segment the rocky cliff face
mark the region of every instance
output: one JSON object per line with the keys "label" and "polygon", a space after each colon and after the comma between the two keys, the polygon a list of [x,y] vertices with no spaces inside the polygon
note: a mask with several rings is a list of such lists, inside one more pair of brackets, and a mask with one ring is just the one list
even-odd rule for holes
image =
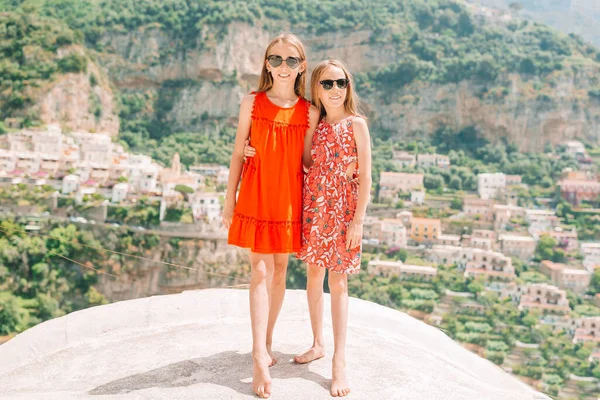
{"label": "rocky cliff face", "polygon": [[[87,72],[61,75],[46,87],[38,88],[35,105],[27,111],[39,115],[43,123],[59,123],[67,130],[84,130],[114,134],[119,133],[118,98],[120,93],[144,93],[149,100],[143,118],[155,119],[175,131],[204,131],[205,120],[217,119],[235,125],[240,99],[257,85],[265,47],[274,33],[262,27],[236,22],[222,29],[205,28],[197,38],[187,39],[175,38],[154,24],[129,32],[110,31],[99,40],[101,52],[74,46],[58,49],[59,57],[74,52],[87,55],[88,63]],[[383,133],[397,140],[430,135],[444,125],[458,131],[472,125],[491,142],[505,137],[523,150],[542,150],[545,143],[555,143],[573,138],[581,138],[597,143],[600,139],[600,100],[589,96],[588,90],[600,87],[598,64],[586,59],[542,80],[539,76],[503,75],[493,83],[471,80],[453,84],[438,84],[416,81],[397,90],[372,88],[361,93],[374,136]],[[392,42],[378,41],[369,29],[356,31],[319,34],[297,32],[306,44],[310,65],[327,58],[343,59],[355,74],[365,74],[396,62],[404,56]],[[28,56],[36,58],[33,50]]]}
{"label": "rocky cliff face", "polygon": [[471,82],[462,82],[458,84],[408,87],[398,93],[398,98],[385,104],[380,97],[374,96],[366,99],[378,125],[398,134],[400,138],[421,133],[429,134],[446,125],[457,131],[469,126],[476,126],[484,137],[492,142],[505,138],[510,142],[516,144],[520,150],[541,151],[546,143],[556,144],[562,141],[575,138],[582,138],[597,144],[600,140],[600,102],[587,100],[587,95],[581,88],[586,80],[574,77],[560,81],[555,88],[554,98],[540,96],[530,97],[532,82],[523,82],[518,74],[510,76],[511,86],[507,94],[499,97],[492,93],[481,96],[482,86]]}
{"label": "rocky cliff face", "polygon": [[[40,88],[36,104],[27,111],[39,115],[41,121],[47,124],[55,123],[61,125],[65,131],[75,131],[80,130],[92,132],[101,132],[116,136],[119,131],[119,118],[116,111],[116,103],[110,81],[105,72],[95,64],[93,60],[89,59],[87,65],[87,71],[79,73],[69,73],[60,75],[58,79],[53,81],[46,87]],[[77,46],[58,49],[59,58],[74,52],[84,55],[85,50]]]}
{"label": "rocky cliff face", "polygon": [[[555,143],[576,137],[598,142],[600,135],[600,103],[588,97],[587,89],[597,84],[594,67],[582,67],[554,79],[546,94],[540,93],[538,77],[527,81],[517,74],[504,77],[509,86],[493,88],[472,81],[441,85],[417,82],[391,94],[373,92],[363,97],[375,135],[379,129],[389,131],[397,140],[431,134],[444,124],[458,130],[468,126],[476,126],[484,136],[492,141],[505,137],[516,143],[521,150],[541,150],[546,142]],[[169,38],[162,30],[149,28],[126,34],[113,34],[104,38],[103,44],[109,55],[100,55],[99,62],[108,71],[108,75],[118,88],[125,91],[159,91],[158,96],[170,96],[169,106],[164,119],[181,130],[199,129],[206,118],[236,118],[241,97],[257,85],[264,49],[272,34],[264,29],[234,22],[221,38],[207,32],[193,43],[187,43]],[[365,73],[392,62],[399,57],[391,44],[372,44],[370,31],[356,31],[348,34],[300,35],[306,42],[310,65],[327,58],[339,58],[345,61],[354,73]]]}

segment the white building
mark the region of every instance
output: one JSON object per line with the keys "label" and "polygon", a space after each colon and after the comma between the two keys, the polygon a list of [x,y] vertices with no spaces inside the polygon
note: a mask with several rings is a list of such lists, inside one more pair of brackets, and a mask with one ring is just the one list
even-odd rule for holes
{"label": "white building", "polygon": [[16,157],[15,153],[0,148],[0,174],[5,175],[9,172],[15,170],[16,166]]}
{"label": "white building", "polygon": [[417,189],[421,189],[423,185],[424,174],[403,173],[389,172],[381,172],[380,177],[380,181],[379,198],[382,200],[396,200],[399,191],[408,192]]}
{"label": "white building", "polygon": [[463,248],[459,246],[448,245],[444,245],[436,244],[426,251],[426,258],[431,262],[437,265],[451,265],[456,263],[458,267],[463,269],[466,265],[466,255],[463,259]]}
{"label": "white building", "polygon": [[457,235],[441,234],[440,234],[437,239],[437,244],[441,245],[452,246],[460,246],[461,237]]}
{"label": "white building", "polygon": [[478,192],[479,196],[483,199],[487,199],[496,198],[506,187],[506,178],[505,174],[501,173],[484,173],[482,174],[478,174]]}
{"label": "white building", "polygon": [[112,191],[112,202],[114,203],[118,203],[126,199],[129,188],[129,184],[123,182],[117,184],[113,186]]}
{"label": "white building", "polygon": [[373,260],[369,262],[367,270],[370,275],[383,276],[387,277],[392,276],[396,276],[402,279],[429,280],[433,279],[437,274],[437,268],[430,266],[421,266],[404,264],[400,261],[391,261]]}
{"label": "white building", "polygon": [[205,176],[211,176],[216,177],[218,174],[223,168],[227,169],[227,168],[217,164],[199,164],[201,165],[194,166],[190,166],[189,169],[190,172],[199,174]]}
{"label": "white building", "polygon": [[380,243],[392,247],[407,248],[407,230],[401,220],[395,219],[385,219],[381,221],[381,232]]}
{"label": "white building", "polygon": [[449,265],[456,264],[459,269],[464,270],[464,276],[470,276],[483,275],[495,278],[510,279],[516,278],[514,269],[511,259],[498,252],[469,247],[465,247],[442,245],[433,245],[432,248],[426,251],[426,255],[427,259],[437,264]]}
{"label": "white building", "polygon": [[376,217],[368,216],[365,219],[363,235],[364,239],[369,240],[373,243],[385,245],[391,248],[393,247],[406,248],[407,244],[407,230],[401,219],[385,219],[381,220]]}
{"label": "white building", "polygon": [[414,204],[418,205],[422,205],[425,201],[425,191],[421,190],[422,191],[412,191],[411,194],[411,202]]}
{"label": "white building", "polygon": [[63,178],[62,185],[62,193],[64,194],[68,194],[74,192],[78,189],[79,183],[79,177],[75,175],[68,175]]}
{"label": "white building", "polygon": [[78,204],[82,204],[85,196],[89,196],[97,192],[95,187],[87,186],[79,186],[75,194],[75,202]]}
{"label": "white building", "polygon": [[228,167],[216,164],[202,164],[195,166],[191,166],[189,169],[190,174],[195,176],[199,175],[205,177],[210,177],[214,184],[221,186],[226,186],[228,182],[229,176],[229,169]]}
{"label": "white building", "polygon": [[586,155],[586,150],[584,144],[579,141],[569,141],[566,143],[566,147],[565,149],[566,153],[574,157],[576,157],[579,155]]}
{"label": "white building", "polygon": [[143,193],[155,192],[157,188],[157,184],[158,180],[159,170],[156,165],[152,165],[145,168],[145,169],[140,171],[141,175],[139,179],[139,185],[138,183],[139,191]]}
{"label": "white building", "polygon": [[501,242],[501,247],[502,253],[508,256],[513,256],[525,261],[531,259],[535,253],[536,241],[533,237],[525,236],[502,234],[504,235],[500,235],[499,241]]}
{"label": "white building", "polygon": [[411,226],[412,221],[412,217],[413,215],[411,211],[405,210],[396,214],[396,219],[397,219],[401,220],[404,226],[409,227]]}
{"label": "white building", "polygon": [[220,186],[225,186],[228,184],[229,176],[229,168],[225,167],[223,167],[217,172],[216,179],[216,184]]}
{"label": "white building", "polygon": [[528,224],[528,232],[537,240],[544,233],[552,230],[554,226],[558,226],[558,218],[553,210],[531,209],[525,209],[525,219]]}
{"label": "white building", "polygon": [[437,159],[436,160],[438,169],[439,168],[446,169],[450,167],[450,160],[449,156],[441,155],[437,155]]}
{"label": "white building", "polygon": [[202,190],[206,188],[206,176],[191,172],[187,171],[187,176],[190,176],[193,180],[193,185],[189,187],[191,187],[197,190]]}
{"label": "white building", "polygon": [[221,206],[219,200],[219,193],[211,192],[196,192],[190,197],[190,202],[193,216],[195,220],[206,219],[210,222],[218,221],[221,217]]}
{"label": "white building", "polygon": [[510,222],[512,218],[521,217],[521,218],[525,216],[525,210],[524,208],[512,205],[495,204],[493,205],[494,219],[494,228],[497,230],[505,229]]}
{"label": "white building", "polygon": [[421,168],[429,168],[435,166],[437,166],[437,155],[435,154],[418,154],[417,157],[417,165]]}
{"label": "white building", "polygon": [[63,146],[63,136],[60,127],[54,124],[48,125],[48,126],[46,131],[35,132],[32,138],[33,150],[34,152],[38,152],[47,156],[61,157]]}
{"label": "white building", "polygon": [[392,161],[396,163],[399,167],[413,167],[416,163],[416,156],[413,154],[403,151],[393,151],[393,156]]}
{"label": "white building", "polygon": [[546,284],[526,284],[526,291],[521,296],[519,306],[518,305],[519,310],[528,309],[536,309],[544,312],[549,311],[564,313],[568,313],[570,311],[569,302],[565,291],[555,286]]}
{"label": "white building", "polygon": [[80,152],[80,160],[83,162],[87,162],[99,165],[104,165],[108,166],[112,163],[113,149],[114,146],[110,136],[105,134],[99,134],[83,132],[77,132],[73,134],[75,141],[79,146]]}
{"label": "white building", "polygon": [[585,243],[580,243],[580,249],[582,254],[584,258],[583,263],[584,267],[589,271],[593,273],[595,269],[600,267],[600,242],[589,242]]}

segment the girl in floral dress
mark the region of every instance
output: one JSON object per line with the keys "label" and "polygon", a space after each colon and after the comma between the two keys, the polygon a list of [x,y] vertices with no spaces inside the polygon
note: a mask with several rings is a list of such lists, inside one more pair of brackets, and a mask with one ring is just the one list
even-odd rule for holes
{"label": "girl in floral dress", "polygon": [[[345,354],[348,308],[348,275],[358,273],[360,269],[363,224],[371,188],[371,153],[369,132],[365,119],[357,114],[357,99],[353,89],[352,75],[340,61],[331,60],[320,63],[311,75],[311,92],[312,102],[320,112],[320,120],[314,132],[307,132],[303,157],[304,164],[308,171],[305,177],[303,193],[302,250],[297,254],[299,258],[307,263],[307,293],[312,329],[314,338],[312,347],[305,353],[294,358],[297,363],[307,363],[324,356],[323,327],[323,285],[325,270],[329,269],[328,282],[330,291],[334,341],[331,395],[336,396],[346,396],[350,391],[345,372]],[[254,149],[246,145],[244,155],[254,156]]]}
{"label": "girl in floral dress", "polygon": [[357,114],[357,101],[350,72],[340,61],[330,60],[317,65],[311,76],[311,95],[313,103],[320,111],[321,118],[313,135],[310,153],[304,152],[304,163],[310,165],[305,181],[303,196],[302,250],[297,256],[308,264],[307,294],[313,334],[313,345],[307,352],[294,358],[297,363],[306,363],[324,356],[323,329],[323,284],[325,269],[329,269],[328,282],[330,292],[334,342],[331,395],[336,396],[346,396],[350,391],[345,372],[345,354],[348,308],[348,275],[358,273],[360,269],[363,224],[371,188],[371,153],[369,132],[365,119]]}

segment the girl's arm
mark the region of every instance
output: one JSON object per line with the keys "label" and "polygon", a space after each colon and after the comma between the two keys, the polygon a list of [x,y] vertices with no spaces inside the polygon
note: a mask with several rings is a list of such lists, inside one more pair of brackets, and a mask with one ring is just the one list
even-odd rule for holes
{"label": "girl's arm", "polygon": [[234,148],[231,159],[229,177],[222,220],[225,227],[228,229],[232,223],[233,213],[236,203],[236,196],[244,160],[244,144],[250,134],[252,108],[255,95],[251,94],[244,97],[240,106],[240,113]]}
{"label": "girl's arm", "polygon": [[308,169],[312,165],[311,155],[311,151],[313,138],[315,130],[319,120],[320,114],[319,110],[312,104],[309,110],[309,126],[306,133],[305,137],[303,155],[303,163],[304,167]]}
{"label": "girl's arm", "polygon": [[361,244],[363,231],[363,227],[366,211],[370,196],[372,182],[371,173],[371,147],[369,131],[365,119],[358,117],[353,120],[354,135],[358,156],[358,164],[360,173],[358,181],[359,185],[358,200],[353,220],[349,227],[346,243],[347,249],[355,248]]}

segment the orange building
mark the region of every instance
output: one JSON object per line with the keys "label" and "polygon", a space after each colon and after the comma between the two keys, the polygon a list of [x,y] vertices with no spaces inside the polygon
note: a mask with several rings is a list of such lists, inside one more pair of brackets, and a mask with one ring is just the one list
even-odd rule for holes
{"label": "orange building", "polygon": [[440,219],[418,218],[413,218],[411,226],[411,232],[410,236],[413,241],[419,243],[431,243],[436,242],[441,234],[441,223]]}

